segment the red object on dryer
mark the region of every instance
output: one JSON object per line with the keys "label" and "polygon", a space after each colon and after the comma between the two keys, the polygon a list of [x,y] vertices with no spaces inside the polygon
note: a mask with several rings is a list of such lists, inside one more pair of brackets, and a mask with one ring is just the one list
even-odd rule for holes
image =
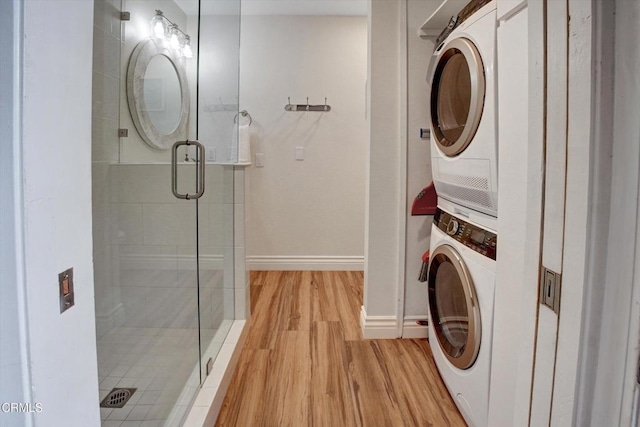
{"label": "red object on dryer", "polygon": [[411,211],[411,216],[428,215],[434,215],[436,211],[437,207],[437,194],[433,182],[419,192],[414,200]]}

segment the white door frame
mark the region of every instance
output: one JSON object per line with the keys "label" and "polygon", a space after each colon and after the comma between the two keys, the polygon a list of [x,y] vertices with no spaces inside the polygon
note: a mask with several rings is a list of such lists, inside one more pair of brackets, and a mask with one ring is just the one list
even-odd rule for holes
{"label": "white door frame", "polygon": [[[24,0],[1,0],[0,5],[0,61],[1,65],[0,78],[0,142],[0,236],[0,270],[2,274],[0,278],[0,376],[3,380],[0,386],[0,403],[16,403],[33,402],[32,387],[27,328],[27,312],[25,278],[24,243],[23,235],[24,227],[23,217],[22,130],[23,21]],[[34,424],[34,413],[0,413],[0,417],[11,425],[30,426]]]}
{"label": "white door frame", "polygon": [[[543,393],[551,393],[549,415],[536,418],[542,407],[532,406],[532,419],[553,426],[576,425],[610,425],[629,426],[631,422],[640,333],[640,128],[637,118],[640,102],[637,72],[640,67],[640,48],[637,42],[640,36],[640,7],[637,2],[617,1],[615,18],[611,2],[567,0],[569,24],[568,39],[568,63],[566,173],[564,244],[562,250],[562,291],[552,388],[533,390],[532,403]],[[534,372],[534,382],[549,370],[537,363]],[[539,340],[537,346],[551,345]],[[550,96],[548,105],[555,101]]]}
{"label": "white door frame", "polygon": [[[545,1],[544,11],[546,106],[544,149],[544,187],[542,233],[541,267],[551,270],[560,280],[556,279],[556,296],[558,286],[565,286],[564,281],[570,287],[571,283],[565,277],[565,245],[571,237],[566,235],[566,228],[570,227],[568,200],[571,196],[568,192],[569,134],[568,136],[569,120],[569,77],[568,0],[560,1]],[[542,298],[539,293],[538,298],[534,369],[529,418],[529,426],[548,425],[551,417],[556,361],[556,350],[559,345],[559,330],[560,314],[554,311],[555,303],[548,307],[542,303]],[[542,281],[542,269],[537,280]]]}
{"label": "white door frame", "polygon": [[[605,67],[600,74],[605,77],[609,74],[609,80],[603,80],[601,113],[609,109],[609,116],[601,114],[603,126],[595,136],[600,138],[599,155],[605,159],[610,156],[609,163],[601,162],[598,176],[610,180],[609,190],[610,198],[605,208],[598,205],[602,200],[595,199],[593,206],[594,218],[605,219],[608,234],[605,241],[592,239],[589,245],[591,268],[587,291],[580,348],[580,362],[576,388],[580,391],[575,409],[575,421],[577,425],[610,425],[629,426],[631,422],[632,402],[640,336],[640,206],[639,202],[640,180],[640,125],[637,120],[640,109],[640,90],[637,79],[637,73],[640,66],[640,47],[637,42],[640,35],[640,5],[636,2],[617,0],[614,17],[612,8],[600,14],[601,19],[596,21],[596,37],[604,64],[613,63],[613,67]],[[603,192],[594,185],[594,193]],[[607,91],[614,95],[607,100]],[[607,51],[614,52],[607,59]],[[594,268],[600,268],[600,273],[594,272]],[[611,127],[607,132],[607,119]]]}
{"label": "white door frame", "polygon": [[599,148],[609,142],[597,137],[595,124],[599,123],[595,82],[598,74],[595,22],[598,11],[596,1],[567,0],[568,34],[568,79],[566,195],[563,258],[563,272],[555,370],[552,391],[550,425],[574,425],[579,362],[582,351],[580,331],[585,312],[585,293],[591,286],[590,268],[593,264],[592,255],[594,249],[602,250],[602,243],[594,240],[594,227],[600,226],[600,222],[594,225],[593,221],[599,217],[593,210],[598,195],[595,191],[600,183],[606,182],[606,174],[599,174],[597,168],[606,159],[598,158]]}

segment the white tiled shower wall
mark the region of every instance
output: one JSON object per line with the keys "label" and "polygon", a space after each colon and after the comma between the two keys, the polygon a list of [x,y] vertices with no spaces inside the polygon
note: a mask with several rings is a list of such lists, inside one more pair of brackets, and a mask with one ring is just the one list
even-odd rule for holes
{"label": "white tiled shower wall", "polygon": [[[196,304],[195,286],[196,214],[195,202],[176,199],[170,191],[169,165],[149,165],[115,164],[111,166],[111,224],[113,275],[120,289],[127,326],[138,327],[197,327],[196,316],[182,316],[186,307]],[[198,217],[198,229],[200,253],[200,292],[201,326],[206,329],[215,327],[223,318],[234,319],[234,287],[233,274],[234,244],[233,227],[234,203],[233,186],[234,172],[232,168],[208,164],[206,168],[205,195],[199,200]],[[195,305],[190,313],[196,313]]]}
{"label": "white tiled shower wall", "polygon": [[93,84],[92,129],[93,233],[94,247],[93,251],[97,330],[98,339],[113,326],[113,321],[120,299],[119,289],[113,285],[111,263],[111,229],[110,225],[111,199],[110,177],[111,165],[119,160],[119,141],[118,137],[119,117],[120,64],[121,42],[120,0],[94,0]]}

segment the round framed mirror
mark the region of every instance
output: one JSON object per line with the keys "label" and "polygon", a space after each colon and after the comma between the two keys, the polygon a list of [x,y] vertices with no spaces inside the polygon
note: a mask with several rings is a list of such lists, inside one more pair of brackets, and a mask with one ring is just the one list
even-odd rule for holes
{"label": "round framed mirror", "polygon": [[182,61],[170,48],[160,41],[152,39],[146,39],[139,43],[133,51],[127,70],[127,99],[132,118],[136,128],[143,140],[153,148],[165,150],[170,148],[175,141],[187,139],[187,133],[189,114],[189,93],[186,75]]}

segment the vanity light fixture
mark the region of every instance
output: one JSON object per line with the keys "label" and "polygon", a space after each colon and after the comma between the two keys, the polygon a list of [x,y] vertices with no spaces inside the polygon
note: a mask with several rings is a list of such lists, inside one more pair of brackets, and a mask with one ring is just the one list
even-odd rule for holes
{"label": "vanity light fixture", "polygon": [[153,36],[158,39],[162,39],[166,37],[167,29],[168,29],[164,17],[162,10],[156,10],[156,15],[152,18],[151,23],[151,28]]}
{"label": "vanity light fixture", "polygon": [[190,45],[190,36],[186,35],[184,39],[183,53],[185,57],[185,58],[189,59],[193,58],[193,52]]}
{"label": "vanity light fixture", "polygon": [[169,42],[169,44],[179,55],[189,59],[193,57],[193,52],[190,45],[190,36],[178,28],[178,25],[171,21],[164,15],[163,11],[158,9],[155,16],[151,20],[151,28],[153,37],[164,42]]}
{"label": "vanity light fixture", "polygon": [[176,24],[172,24],[170,32],[170,37],[169,42],[172,48],[179,50],[181,46],[180,47],[181,44],[179,38],[178,27]]}

